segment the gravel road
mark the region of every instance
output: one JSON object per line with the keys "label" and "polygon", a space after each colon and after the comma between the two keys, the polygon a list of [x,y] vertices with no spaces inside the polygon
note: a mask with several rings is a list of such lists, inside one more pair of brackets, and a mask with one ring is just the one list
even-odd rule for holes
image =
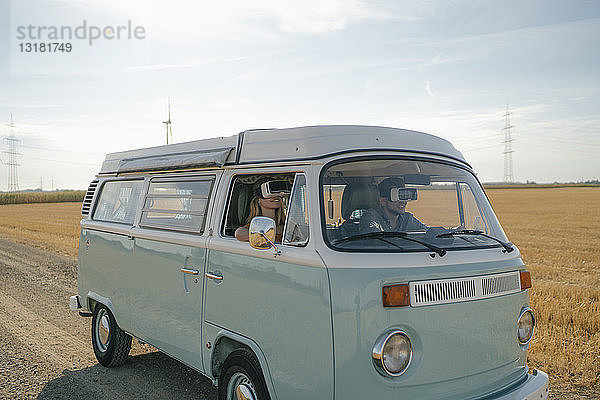
{"label": "gravel road", "polygon": [[197,372],[146,345],[139,345],[135,339],[130,358],[123,366],[110,369],[100,366],[95,359],[90,342],[90,318],[83,318],[68,309],[68,297],[76,293],[76,260],[36,248],[0,239],[0,399],[7,399],[148,399],[217,399],[217,393],[209,380]]}
{"label": "gravel road", "polygon": [[[97,364],[90,342],[90,318],[83,318],[68,309],[68,297],[76,293],[76,260],[37,248],[16,243],[0,238],[0,399],[121,399],[217,399],[217,391],[206,377],[148,346],[139,344],[135,339],[128,361],[121,367],[107,369]],[[573,388],[553,386],[550,399],[596,399],[600,397],[585,390],[575,394]]]}

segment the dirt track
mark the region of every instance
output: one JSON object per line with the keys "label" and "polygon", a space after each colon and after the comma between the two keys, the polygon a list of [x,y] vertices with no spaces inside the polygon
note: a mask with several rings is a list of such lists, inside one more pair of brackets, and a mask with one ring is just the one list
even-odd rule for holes
{"label": "dirt track", "polygon": [[[76,260],[44,250],[0,239],[0,399],[124,399],[217,399],[216,390],[204,376],[146,345],[140,345],[135,339],[129,360],[121,367],[108,369],[101,366],[96,362],[90,343],[90,319],[80,317],[68,308],[68,297],[76,292]],[[561,388],[555,385],[552,389],[551,399],[593,399],[598,397],[590,393],[573,393],[573,389]]]}
{"label": "dirt track", "polygon": [[121,367],[110,369],[103,368],[96,362],[90,343],[90,319],[80,317],[68,308],[68,297],[76,293],[75,260],[43,250],[0,239],[0,399],[23,399],[27,398],[52,399],[216,399],[216,391],[209,380],[197,372],[170,358],[148,346],[142,346],[135,341],[129,360]]}

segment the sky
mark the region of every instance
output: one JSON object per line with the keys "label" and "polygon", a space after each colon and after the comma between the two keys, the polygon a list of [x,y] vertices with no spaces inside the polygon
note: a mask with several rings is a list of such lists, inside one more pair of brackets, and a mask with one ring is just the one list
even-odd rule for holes
{"label": "sky", "polygon": [[[563,182],[600,179],[600,1],[474,1],[260,0],[256,1],[44,0],[0,0],[0,138],[12,134],[9,124],[12,113],[17,144],[19,189],[85,189],[98,171],[106,153],[164,144],[168,100],[170,96],[173,139],[177,142],[232,135],[247,129],[330,124],[355,124],[389,126],[427,132],[450,140],[465,156],[484,183],[504,180],[504,115],[508,106],[511,113],[514,181]],[[27,47],[46,42],[71,45],[71,51],[27,52]],[[0,152],[0,191],[8,187],[7,154]],[[3,139],[1,151],[9,150]]]}

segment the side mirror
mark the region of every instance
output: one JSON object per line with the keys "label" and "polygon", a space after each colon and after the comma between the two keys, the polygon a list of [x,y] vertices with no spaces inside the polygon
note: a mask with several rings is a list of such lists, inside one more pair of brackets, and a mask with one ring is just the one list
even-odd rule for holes
{"label": "side mirror", "polygon": [[256,217],[251,220],[249,228],[249,240],[250,244],[253,248],[262,250],[271,248],[272,246],[275,250],[275,256],[279,255],[280,253],[274,242],[275,241],[276,227],[275,223],[270,217]]}

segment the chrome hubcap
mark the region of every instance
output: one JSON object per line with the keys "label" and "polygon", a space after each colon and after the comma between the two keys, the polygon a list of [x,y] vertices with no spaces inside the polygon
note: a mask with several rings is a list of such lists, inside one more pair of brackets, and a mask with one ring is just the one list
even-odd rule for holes
{"label": "chrome hubcap", "polygon": [[237,400],[254,400],[254,396],[252,394],[251,390],[248,386],[244,384],[241,384],[237,386],[236,391]]}
{"label": "chrome hubcap", "polygon": [[228,385],[227,394],[227,400],[256,400],[257,398],[255,390],[251,381],[246,375],[240,372],[236,372],[231,378]]}
{"label": "chrome hubcap", "polygon": [[106,310],[103,309],[99,311],[96,321],[96,343],[99,350],[103,352],[107,350],[109,342],[110,332],[109,316]]}

